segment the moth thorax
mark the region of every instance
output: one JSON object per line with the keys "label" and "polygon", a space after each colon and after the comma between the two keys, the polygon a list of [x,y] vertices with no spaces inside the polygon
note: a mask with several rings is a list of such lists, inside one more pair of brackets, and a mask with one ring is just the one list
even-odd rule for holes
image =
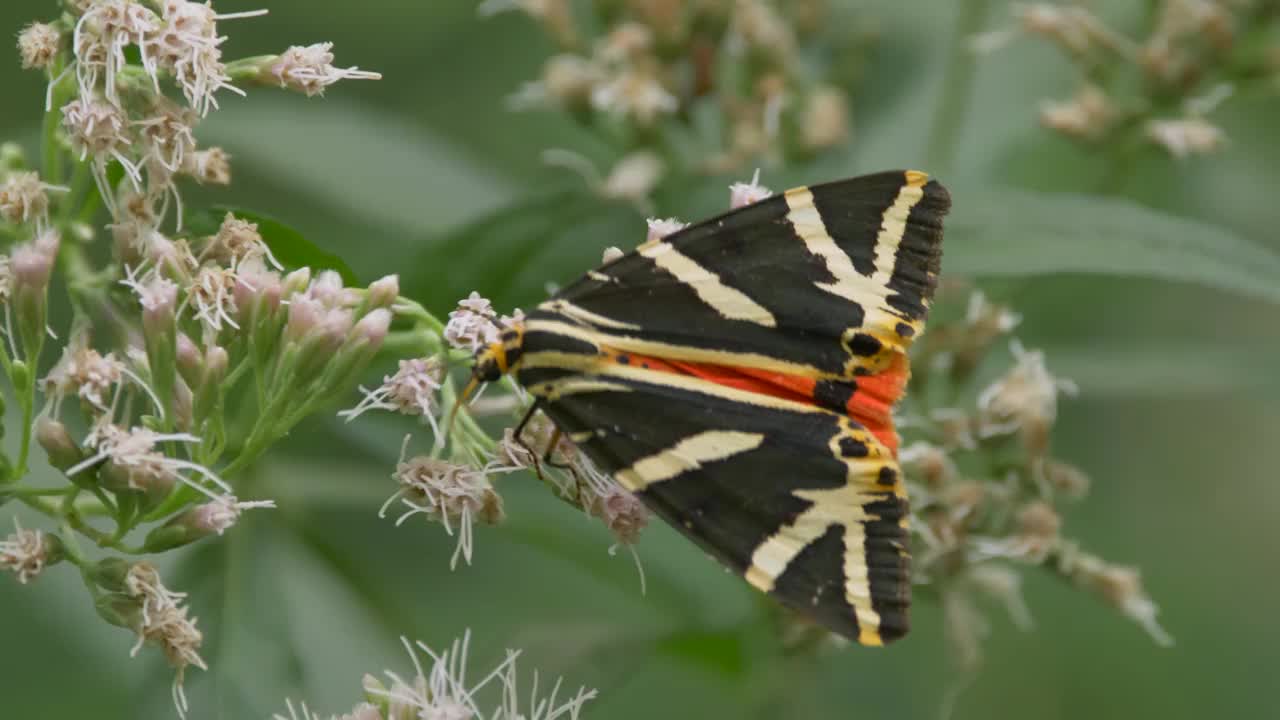
{"label": "moth thorax", "polygon": [[522,354],[524,329],[523,323],[516,322],[505,328],[500,335],[498,341],[488,345],[477,352],[473,372],[474,377],[483,382],[493,382],[514,369]]}

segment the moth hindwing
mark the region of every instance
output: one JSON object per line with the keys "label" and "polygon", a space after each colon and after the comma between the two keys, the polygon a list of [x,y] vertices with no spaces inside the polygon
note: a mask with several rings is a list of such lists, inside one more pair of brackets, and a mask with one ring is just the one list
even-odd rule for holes
{"label": "moth hindwing", "polygon": [[920,172],[893,171],[788,191],[652,241],[595,270],[538,306],[505,341],[481,352],[476,369],[510,371],[537,399],[538,406],[599,466],[676,528],[755,586],[834,631],[865,645],[881,645],[907,633],[910,586],[906,496],[897,457],[898,438],[890,415],[909,378],[907,350],[922,330],[940,269],[942,221],[950,203],[946,189]]}

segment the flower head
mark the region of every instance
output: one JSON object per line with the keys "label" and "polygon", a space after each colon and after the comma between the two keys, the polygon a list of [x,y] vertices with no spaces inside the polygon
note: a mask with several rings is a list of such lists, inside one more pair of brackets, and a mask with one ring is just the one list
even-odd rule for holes
{"label": "flower head", "polygon": [[750,183],[737,182],[730,186],[730,209],[735,209],[753,204],[769,197],[773,194],[770,189],[759,184],[759,170],[757,169]]}
{"label": "flower head", "polygon": [[118,73],[128,63],[124,49],[132,45],[140,49],[143,67],[154,77],[154,67],[147,53],[148,37],[160,27],[160,19],[146,6],[133,0],[98,0],[89,5],[79,19],[74,29],[73,46],[77,61],[76,68],[81,96],[90,96],[96,91],[100,73],[104,76],[104,90],[107,100],[113,105],[120,106],[116,81]]}
{"label": "flower head", "polygon": [[291,46],[266,71],[280,86],[305,93],[308,97],[321,94],[326,87],[344,79],[381,79],[381,73],[362,71],[355,67],[344,69],[337,68],[332,63],[335,57],[331,51],[333,43],[326,42],[305,46]]}
{"label": "flower head", "polygon": [[984,436],[999,435],[1022,429],[1030,444],[1042,451],[1048,429],[1056,418],[1058,393],[1076,394],[1077,388],[1073,382],[1052,376],[1046,368],[1043,353],[1037,350],[1027,351],[1015,340],[1010,345],[1016,364],[1008,373],[979,394],[977,404],[982,416],[980,431]]}
{"label": "flower head", "polygon": [[1222,129],[1198,116],[1171,120],[1152,120],[1147,124],[1146,133],[1151,140],[1165,149],[1175,158],[1182,159],[1190,156],[1207,154],[1221,147],[1226,141],[1226,136]]}
{"label": "flower head", "polygon": [[186,598],[186,594],[173,591],[164,586],[156,569],[147,562],[139,562],[132,565],[126,573],[124,584],[126,595],[141,605],[140,620],[134,628],[138,635],[137,642],[130,653],[134,657],[145,643],[159,646],[169,662],[176,670],[173,688],[173,699],[180,716],[184,716],[188,706],[183,686],[186,667],[194,666],[207,671],[207,666],[199,652],[204,637],[196,626],[196,618],[188,618],[188,609],[179,604]]}
{"label": "flower head", "polygon": [[365,396],[358,406],[338,413],[348,421],[353,420],[368,410],[377,409],[387,410],[404,414],[422,416],[425,422],[429,422],[438,437],[440,432],[435,420],[438,410],[437,392],[440,388],[444,373],[444,366],[438,357],[424,357],[399,361],[399,367],[396,373],[384,377],[383,384],[374,390],[360,389]]}
{"label": "flower head", "polygon": [[24,530],[15,518],[15,532],[0,542],[0,567],[14,572],[19,582],[25,585],[39,575],[45,567],[61,559],[61,551],[56,538],[38,530]]}
{"label": "flower head", "polygon": [[444,337],[452,346],[474,352],[490,344],[497,342],[500,334],[497,316],[490,301],[474,291],[467,297],[459,301],[457,308],[449,313],[449,318],[444,331]]}
{"label": "flower head", "polygon": [[648,229],[646,238],[646,242],[652,242],[666,237],[688,226],[688,224],[680,221],[675,218],[657,219],[659,218],[651,218],[646,221]]}
{"label": "flower head", "polygon": [[[508,650],[505,659],[481,680],[472,684],[467,679],[470,632],[467,631],[446,650],[438,652],[421,642],[411,645],[407,639],[401,639],[414,665],[415,675],[407,680],[390,671],[385,672],[391,682],[389,688],[373,676],[366,676],[364,683],[366,696],[383,699],[388,708],[388,718],[419,718],[423,720],[561,720],[576,720],[586,702],[596,697],[596,691],[583,688],[564,702],[556,700],[561,684],[558,679],[547,696],[538,699],[536,672],[529,705],[522,710],[519,704],[516,663],[521,653],[517,650]],[[486,686],[495,681],[502,683],[502,705],[491,714],[481,711],[475,696]],[[417,653],[423,652],[431,661],[430,668],[424,668]]]}
{"label": "flower head", "polygon": [[191,461],[165,455],[156,448],[159,443],[196,443],[200,439],[187,433],[160,433],[144,427],[135,427],[130,430],[99,420],[84,443],[96,451],[94,455],[65,471],[68,476],[73,476],[106,460],[110,469],[119,474],[131,489],[165,492],[176,482],[181,482],[215,500],[221,500],[221,495],[210,489],[202,481],[187,477],[186,472],[193,472],[211,484],[223,495],[232,495],[232,489],[210,469]]}
{"label": "flower head", "polygon": [[151,34],[148,41],[149,51],[155,66],[170,73],[182,91],[189,106],[202,116],[218,106],[214,94],[224,88],[243,94],[231,84],[221,57],[221,45],[227,38],[218,34],[216,22],[220,19],[258,15],[265,11],[218,16],[208,3],[190,2],[186,0],[164,0],[161,6],[161,23],[157,30]]}
{"label": "flower head", "polygon": [[110,396],[114,390],[129,373],[124,364],[111,353],[104,356],[87,345],[87,337],[77,334],[64,350],[62,356],[43,380],[45,391],[52,405],[52,414],[57,417],[62,399],[74,393],[93,410],[99,413],[108,413]]}
{"label": "flower head", "polygon": [[43,69],[51,64],[59,49],[61,37],[57,29],[52,25],[44,23],[31,23],[21,32],[18,38],[18,47],[23,69]]}
{"label": "flower head", "polygon": [[14,224],[36,221],[43,221],[47,215],[49,202],[47,191],[57,187],[43,183],[36,172],[20,172],[11,174],[0,187],[0,217]]}
{"label": "flower head", "polygon": [[458,544],[451,561],[451,567],[455,566],[460,555],[470,564],[472,549],[472,527],[476,519],[493,525],[503,518],[502,500],[484,473],[465,466],[426,456],[419,456],[407,460],[401,459],[393,476],[401,487],[383,506],[381,514],[397,499],[409,509],[396,520],[398,525],[417,513],[444,524],[447,532],[452,535],[454,524],[458,526]]}

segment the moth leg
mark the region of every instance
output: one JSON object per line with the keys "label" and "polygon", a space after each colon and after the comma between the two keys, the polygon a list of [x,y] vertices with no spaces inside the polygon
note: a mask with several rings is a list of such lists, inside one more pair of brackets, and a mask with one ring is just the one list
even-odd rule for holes
{"label": "moth leg", "polygon": [[545,481],[546,479],[542,471],[539,457],[540,453],[536,451],[526,443],[522,436],[523,431],[533,416],[537,413],[540,408],[538,401],[531,405],[513,431],[513,438],[520,447],[529,454],[532,461],[532,468],[539,479]]}
{"label": "moth leg", "polygon": [[579,503],[584,502],[584,498],[589,497],[585,494],[586,483],[584,478],[572,462],[556,462],[553,455],[554,451],[565,433],[557,426],[546,449],[542,460],[549,466],[569,473],[574,481],[575,495]]}

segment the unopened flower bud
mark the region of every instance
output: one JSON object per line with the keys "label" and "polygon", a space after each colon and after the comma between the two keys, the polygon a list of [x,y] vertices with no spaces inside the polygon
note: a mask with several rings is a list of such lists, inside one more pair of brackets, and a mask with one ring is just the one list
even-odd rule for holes
{"label": "unopened flower bud", "polygon": [[13,249],[10,260],[13,283],[13,296],[19,331],[25,352],[33,354],[43,341],[46,326],[47,292],[50,277],[59,247],[59,234],[53,230],[47,230],[39,235],[33,242],[20,245]]}
{"label": "unopened flower bud", "polygon": [[1061,518],[1051,505],[1042,501],[1035,501],[1024,506],[1019,510],[1017,516],[1018,532],[1021,537],[1029,541],[1034,541],[1038,544],[1043,543],[1050,543],[1057,538],[1061,527]]}
{"label": "unopened flower bud", "polygon": [[142,307],[143,325],[144,332],[150,336],[164,336],[172,338],[174,331],[174,324],[177,299],[177,285],[164,277],[157,276],[146,285],[139,288],[140,303]]}
{"label": "unopened flower bud", "polygon": [[649,151],[641,150],[624,156],[614,167],[604,181],[601,191],[605,197],[626,199],[635,202],[645,202],[665,173],[665,165],[659,156]]}
{"label": "unopened flower bud", "polygon": [[311,297],[302,295],[293,298],[289,305],[288,320],[285,331],[285,335],[288,340],[294,342],[300,342],[311,334],[319,325],[324,314],[323,304]]}
{"label": "unopened flower bud", "polygon": [[138,600],[122,593],[112,592],[99,594],[95,600],[95,609],[99,616],[111,625],[131,630],[135,630],[142,625],[142,605]]}
{"label": "unopened flower bud", "polygon": [[90,565],[87,571],[88,577],[99,587],[109,592],[123,593],[126,588],[126,579],[134,563],[119,557],[107,557]]}
{"label": "unopened flower bud", "polygon": [[1089,477],[1079,468],[1071,464],[1051,459],[1046,465],[1045,474],[1049,484],[1055,491],[1062,493],[1066,498],[1074,500],[1082,498],[1088,492],[1091,482]]}
{"label": "unopened flower bud", "polygon": [[389,308],[399,296],[400,290],[398,275],[391,274],[383,277],[369,285],[367,292],[367,302],[370,307],[377,308]]}
{"label": "unopened flower bud", "polygon": [[389,329],[393,314],[386,308],[380,307],[374,309],[358,321],[353,329],[352,338],[359,343],[367,343],[367,347],[374,351],[381,345]]}
{"label": "unopened flower bud", "polygon": [[83,452],[70,435],[64,424],[55,419],[45,416],[36,421],[36,440],[46,452],[50,465],[60,470],[64,470],[81,462],[85,457]]}
{"label": "unopened flower bud", "polygon": [[801,124],[801,142],[805,149],[812,152],[842,145],[848,140],[851,128],[849,116],[848,99],[843,91],[833,86],[824,86],[819,88],[808,97],[803,113]]}
{"label": "unopened flower bud", "polygon": [[219,384],[224,379],[229,365],[229,356],[226,349],[218,345],[211,345],[205,353],[205,370],[203,378],[203,384]]}
{"label": "unopened flower bud", "polygon": [[602,265],[606,265],[615,261],[623,257],[625,254],[621,249],[615,246],[609,246],[603,251],[601,263]]}
{"label": "unopened flower bud", "polygon": [[184,380],[190,385],[198,385],[203,377],[204,365],[204,358],[199,348],[190,337],[183,332],[179,332],[176,341],[176,365]]}
{"label": "unopened flower bud", "polygon": [[305,291],[311,281],[311,269],[308,267],[302,267],[286,275],[284,279],[283,289],[284,297],[288,298],[294,295]]}
{"label": "unopened flower bud", "polygon": [[545,63],[542,73],[541,84],[547,96],[570,110],[582,110],[589,107],[592,91],[603,79],[603,75],[599,67],[592,61],[578,55],[565,53],[553,56]]}
{"label": "unopened flower bud", "polygon": [[177,377],[172,390],[172,407],[174,424],[180,431],[188,432],[194,428],[194,397],[189,385],[181,377]]}

